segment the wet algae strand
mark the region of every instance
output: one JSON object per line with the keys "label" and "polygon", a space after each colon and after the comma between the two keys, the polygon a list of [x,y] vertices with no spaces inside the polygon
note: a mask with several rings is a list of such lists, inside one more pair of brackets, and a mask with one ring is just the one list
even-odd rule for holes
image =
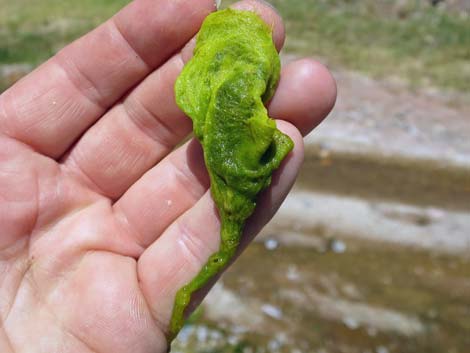
{"label": "wet algae strand", "polygon": [[274,121],[268,117],[264,104],[272,97],[280,74],[280,59],[273,42],[270,28],[253,12],[226,9],[207,16],[198,35],[194,56],[185,67],[175,86],[177,104],[192,120],[195,135],[203,146],[205,162],[210,176],[212,196],[217,206],[221,223],[221,242],[219,251],[211,256],[201,271],[192,281],[177,292],[170,327],[170,339],[174,337],[183,325],[184,313],[192,294],[203,286],[225,266],[237,250],[245,222],[255,209],[257,195],[271,184],[271,175],[293,147],[292,140],[277,129]]}

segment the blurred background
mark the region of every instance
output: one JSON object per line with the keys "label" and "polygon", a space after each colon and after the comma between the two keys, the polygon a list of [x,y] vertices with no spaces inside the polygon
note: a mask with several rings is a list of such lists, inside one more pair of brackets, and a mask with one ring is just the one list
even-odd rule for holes
{"label": "blurred background", "polygon": [[[285,63],[303,56],[311,56],[329,66],[337,79],[339,90],[338,103],[328,120],[306,139],[306,162],[294,190],[278,214],[233,268],[226,273],[174,343],[174,353],[259,353],[264,352],[307,353],[469,353],[470,347],[470,0],[270,0],[285,18],[288,36],[282,59]],[[127,0],[0,0],[0,93],[70,41],[97,25],[126,4]],[[223,0],[223,8],[234,1]]]}

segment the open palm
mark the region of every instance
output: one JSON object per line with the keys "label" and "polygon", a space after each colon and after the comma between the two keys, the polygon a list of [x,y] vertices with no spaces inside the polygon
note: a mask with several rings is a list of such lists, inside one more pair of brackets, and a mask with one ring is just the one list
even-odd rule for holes
{"label": "open palm", "polygon": [[[193,140],[179,146],[191,130],[191,122],[175,105],[173,85],[185,62],[190,58],[195,34],[206,16],[215,9],[213,0],[136,0],[104,24],[69,46],[0,96],[0,352],[114,352],[163,352],[167,350],[166,334],[176,291],[194,277],[219,244],[219,221],[208,188],[208,180],[199,144]],[[324,118],[333,106],[336,92],[334,82],[327,70],[312,60],[304,59],[286,65],[276,94],[268,108],[270,116],[287,121],[278,121],[279,128],[290,135],[296,146],[274,177],[272,187],[262,195],[257,212],[246,227],[245,245],[273,215],[291,187],[301,163],[303,155],[301,133],[306,134]],[[276,45],[280,49],[284,40],[282,21],[273,9],[260,2],[250,0],[239,3],[235,7],[256,11],[272,26]],[[201,293],[193,299],[195,306],[203,298]]]}

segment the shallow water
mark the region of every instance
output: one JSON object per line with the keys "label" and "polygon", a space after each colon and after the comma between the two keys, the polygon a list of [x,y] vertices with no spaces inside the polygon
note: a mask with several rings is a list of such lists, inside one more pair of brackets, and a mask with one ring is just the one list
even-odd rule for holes
{"label": "shallow water", "polygon": [[[424,167],[398,161],[402,168],[394,168],[393,161],[353,160],[330,156],[327,163],[312,152],[296,186],[279,213],[209,295],[196,319],[186,327],[179,340],[174,345],[174,352],[272,352],[417,353],[468,352],[470,323],[470,212],[466,187],[468,180],[452,171],[429,175]],[[343,183],[348,180],[349,188]]]}
{"label": "shallow water", "polygon": [[211,292],[191,324],[187,326],[174,346],[174,351],[184,353],[272,352],[305,353],[468,353],[470,345],[470,207],[470,125],[468,104],[459,108],[448,105],[438,96],[407,91],[351,73],[335,72],[339,89],[338,103],[329,118],[306,139],[306,160],[295,188],[273,220]]}
{"label": "shallow water", "polygon": [[[209,297],[198,324],[193,326],[195,339],[189,351],[212,352],[236,351],[236,346],[242,352],[423,352],[465,352],[470,345],[470,338],[467,333],[470,328],[470,266],[468,258],[455,257],[446,255],[432,255],[426,252],[359,241],[347,240],[345,252],[336,253],[330,248],[320,250],[312,247],[300,247],[282,244],[275,250],[268,250],[263,243],[257,243],[250,247],[235,266],[224,275],[223,284],[217,286]],[[201,339],[200,327],[215,330],[219,335],[207,334]],[[205,344],[215,346],[214,350],[204,349]]]}

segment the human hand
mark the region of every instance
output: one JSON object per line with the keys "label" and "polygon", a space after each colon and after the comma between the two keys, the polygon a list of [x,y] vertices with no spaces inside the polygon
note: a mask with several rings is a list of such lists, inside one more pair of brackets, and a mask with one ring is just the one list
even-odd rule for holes
{"label": "human hand", "polygon": [[[209,185],[200,146],[194,139],[175,149],[191,131],[191,121],[176,107],[173,89],[174,83],[184,64],[191,57],[194,36],[206,15],[215,10],[213,0],[135,0],[110,20],[64,49],[51,59],[0,96],[0,352],[114,352],[165,352],[168,348],[166,337],[175,293],[195,276],[219,244],[219,220],[208,189]],[[278,89],[268,108],[270,117],[278,119],[278,127],[294,140],[295,148],[274,176],[272,185],[260,198],[257,211],[246,226],[242,249],[276,212],[292,185],[303,159],[302,137],[317,125],[331,111],[336,95],[334,80],[324,67],[308,58],[289,64],[283,69]],[[272,27],[277,48],[281,49],[284,39],[284,28],[278,14],[266,4],[252,0],[245,0],[234,6],[255,11]],[[193,299],[193,309],[202,299],[207,289]]]}

